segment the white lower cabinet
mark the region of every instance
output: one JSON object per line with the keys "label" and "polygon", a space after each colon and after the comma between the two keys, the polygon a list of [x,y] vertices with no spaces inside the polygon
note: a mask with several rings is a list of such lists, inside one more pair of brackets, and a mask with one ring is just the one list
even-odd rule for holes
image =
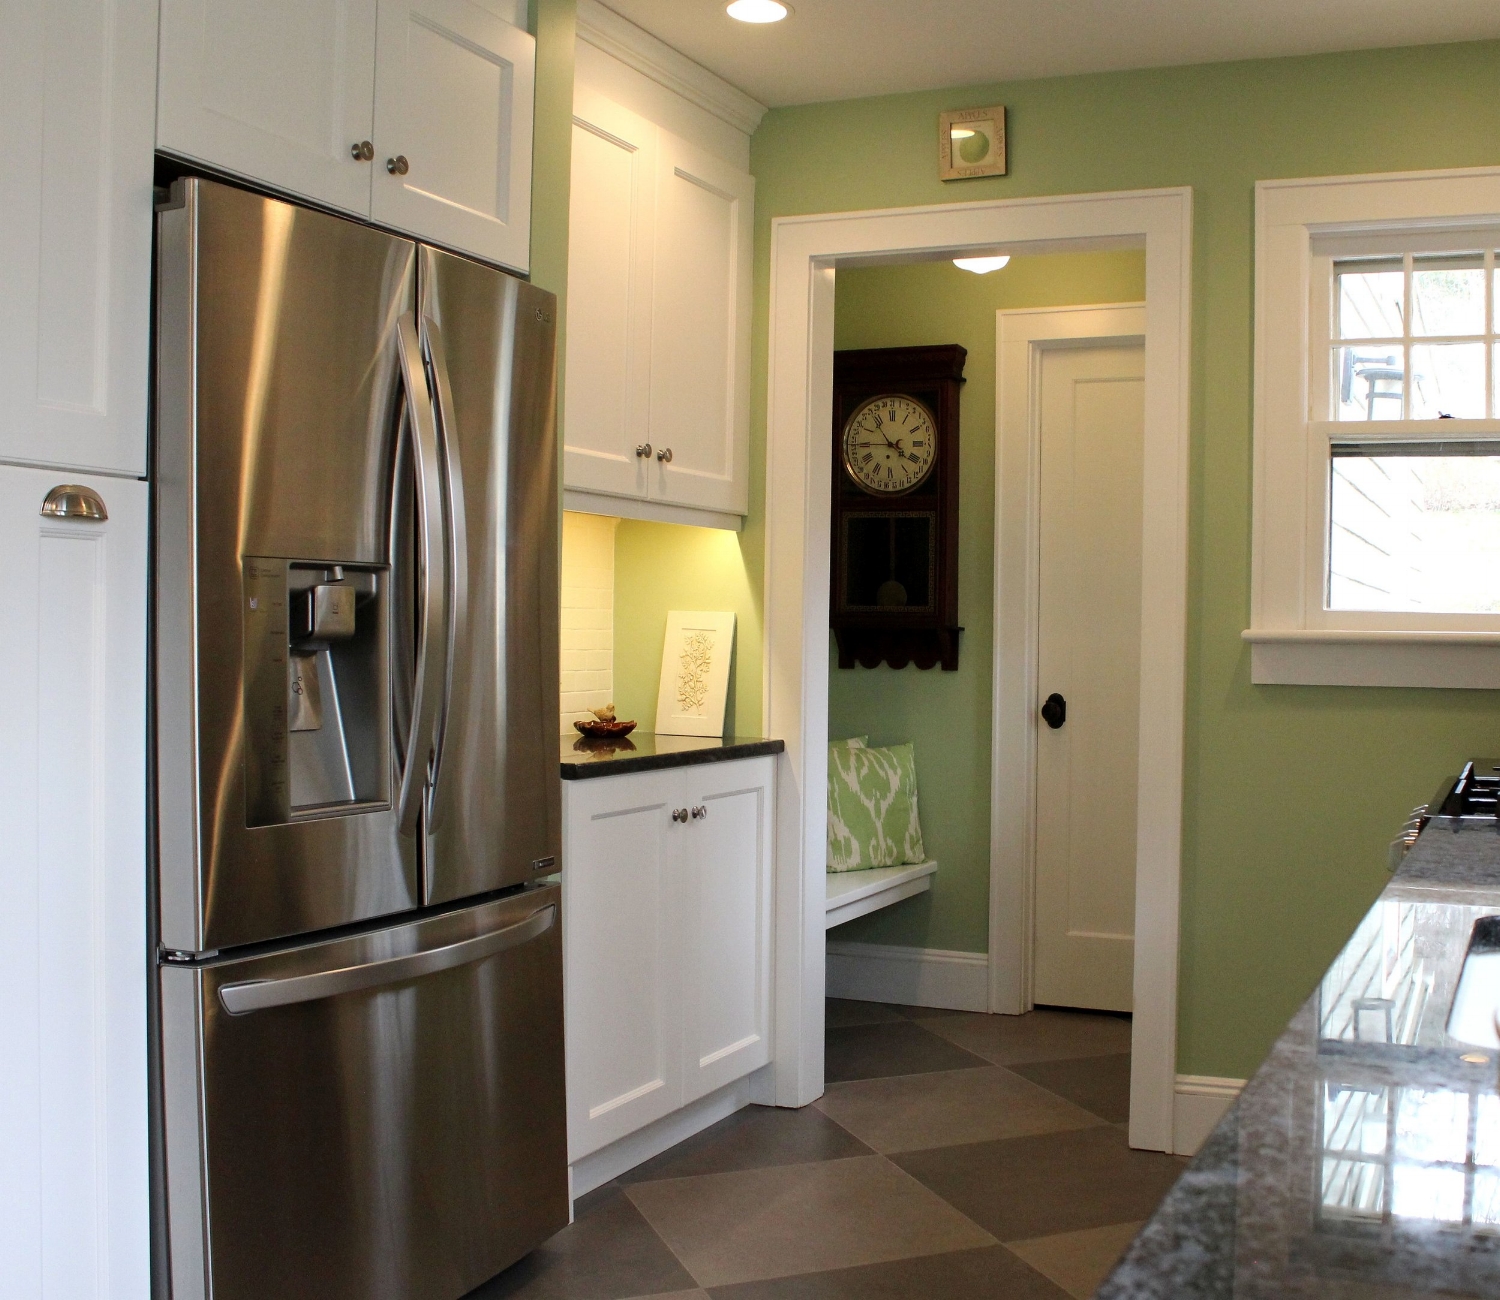
{"label": "white lower cabinet", "polygon": [[[0,751],[0,840],[4,853],[0,886],[0,1141],[0,1295],[50,1300],[146,1300],[150,1293],[147,1128],[146,730],[147,484],[136,480],[0,466]],[[105,504],[108,520],[44,517],[42,501],[61,482],[94,490]]]}
{"label": "white lower cabinet", "polygon": [[762,757],[565,782],[563,866],[569,1158],[574,1162],[769,1062],[772,827],[775,759]]}

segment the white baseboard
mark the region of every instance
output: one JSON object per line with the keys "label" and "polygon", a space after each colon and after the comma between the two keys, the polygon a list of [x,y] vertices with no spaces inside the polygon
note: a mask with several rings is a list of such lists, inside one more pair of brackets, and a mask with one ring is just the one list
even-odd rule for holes
{"label": "white baseboard", "polygon": [[1177,1155],[1194,1155],[1245,1087],[1245,1080],[1229,1078],[1178,1074],[1175,1079],[1173,1114],[1173,1150]]}
{"label": "white baseboard", "polygon": [[734,1082],[582,1158],[570,1166],[571,1196],[576,1199],[663,1152],[751,1103],[753,1075]]}
{"label": "white baseboard", "polygon": [[986,954],[944,950],[836,941],[827,942],[826,991],[831,997],[977,1012],[988,1011],[988,960]]}

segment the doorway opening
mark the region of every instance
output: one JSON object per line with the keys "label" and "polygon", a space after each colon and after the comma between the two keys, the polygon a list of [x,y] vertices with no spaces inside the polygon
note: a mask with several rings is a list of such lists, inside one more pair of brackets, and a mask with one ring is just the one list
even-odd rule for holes
{"label": "doorway opening", "polygon": [[[1175,1044],[1178,887],[1180,858],[1184,642],[1187,536],[1187,339],[1191,214],[1190,192],[1172,191],[965,203],[915,209],[779,218],[773,222],[768,377],[767,524],[765,725],[787,743],[778,805],[775,1101],[796,1106],[812,1100],[823,1091],[826,884],[830,475],[836,273],[874,263],[996,253],[1016,255],[1144,247],[1146,330],[1141,544],[1140,657],[1153,671],[1142,674],[1138,738],[1136,926],[1132,981],[1135,1023],[1132,1044],[1130,1142],[1137,1147],[1171,1150]],[[995,968],[1013,959],[990,943],[984,964],[992,990],[1004,978]]]}

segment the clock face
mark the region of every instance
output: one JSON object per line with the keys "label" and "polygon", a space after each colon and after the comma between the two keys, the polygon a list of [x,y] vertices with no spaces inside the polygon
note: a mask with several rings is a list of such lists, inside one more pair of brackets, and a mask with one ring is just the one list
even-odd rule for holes
{"label": "clock face", "polygon": [[883,495],[898,495],[918,487],[930,473],[935,459],[935,421],[925,406],[915,399],[902,394],[887,394],[868,399],[858,406],[845,423],[843,434],[843,461],[850,476],[867,491]]}

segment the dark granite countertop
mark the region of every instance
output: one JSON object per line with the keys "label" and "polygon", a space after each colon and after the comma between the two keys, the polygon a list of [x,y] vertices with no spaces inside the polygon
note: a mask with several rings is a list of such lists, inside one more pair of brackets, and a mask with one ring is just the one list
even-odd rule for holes
{"label": "dark granite countertop", "polygon": [[693,737],[634,732],[627,737],[616,740],[596,740],[577,735],[561,737],[561,777],[567,781],[754,757],[783,752],[786,746],[782,740],[753,737]]}
{"label": "dark granite countertop", "polygon": [[1494,829],[1432,822],[1246,1088],[1096,1294],[1100,1299],[1269,1300],[1273,1297],[1373,1297],[1500,1296],[1500,1054],[1448,1038],[1447,1015],[1475,919],[1500,912],[1500,834]]}

